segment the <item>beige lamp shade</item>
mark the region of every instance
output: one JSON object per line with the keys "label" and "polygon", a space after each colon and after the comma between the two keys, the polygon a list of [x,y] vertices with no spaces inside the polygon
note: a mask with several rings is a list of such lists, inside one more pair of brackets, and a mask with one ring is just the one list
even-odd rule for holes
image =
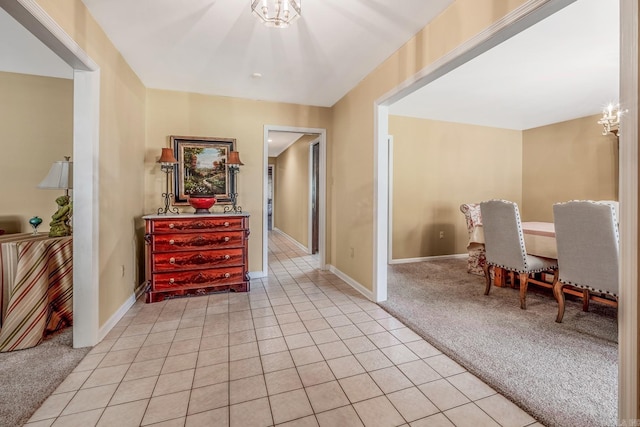
{"label": "beige lamp shade", "polygon": [[229,165],[236,165],[241,166],[239,165],[244,165],[241,161],[239,157],[239,152],[237,151],[230,151],[228,156],[227,163]]}
{"label": "beige lamp shade", "polygon": [[37,187],[44,189],[73,189],[73,162],[69,162],[69,157],[65,157],[65,161],[58,161],[54,162],[45,178],[40,183]]}

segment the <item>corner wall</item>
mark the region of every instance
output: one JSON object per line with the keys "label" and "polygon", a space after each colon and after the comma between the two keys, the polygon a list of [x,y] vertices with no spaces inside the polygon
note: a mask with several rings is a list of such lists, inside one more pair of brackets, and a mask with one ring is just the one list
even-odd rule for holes
{"label": "corner wall", "polygon": [[553,222],[552,204],[572,200],[618,200],[617,189],[618,172],[617,167],[618,146],[617,139],[613,134],[602,136],[602,126],[597,123],[599,114],[523,131],[522,214],[523,221],[538,221]]}
{"label": "corner wall", "polygon": [[[101,327],[130,299],[139,283],[140,275],[138,260],[141,253],[142,233],[134,219],[143,215],[144,185],[144,175],[141,170],[144,160],[146,89],[91,15],[81,0],[35,0],[44,10],[89,56],[100,68],[100,118],[99,141],[99,175],[94,177],[99,189],[99,285],[99,323]],[[84,141],[74,141],[76,145]]]}
{"label": "corner wall", "polygon": [[[333,107],[333,146],[329,153],[333,176],[329,186],[332,192],[331,209],[328,215],[331,226],[331,263],[339,271],[369,290],[373,290],[374,236],[374,184],[379,177],[374,174],[374,104],[380,99],[446,54],[525,3],[525,0],[456,0],[453,4],[366,77]],[[353,248],[353,257],[349,248]]]}

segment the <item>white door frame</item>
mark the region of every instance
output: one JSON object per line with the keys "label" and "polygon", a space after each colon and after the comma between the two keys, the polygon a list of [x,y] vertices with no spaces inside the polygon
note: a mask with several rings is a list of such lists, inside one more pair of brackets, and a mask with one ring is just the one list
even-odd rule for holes
{"label": "white door frame", "polygon": [[268,183],[268,136],[270,131],[279,132],[310,133],[315,133],[319,134],[320,166],[319,164],[320,174],[319,197],[320,198],[319,217],[319,242],[318,240],[320,268],[326,269],[326,180],[326,129],[318,128],[293,127],[273,125],[264,125],[263,140],[263,182],[264,182],[263,195],[263,277],[268,276],[268,244],[267,213],[268,191],[267,187]]}
{"label": "white door frame", "polygon": [[[637,265],[638,254],[638,99],[638,0],[620,0],[621,34],[620,100],[623,107],[629,110],[621,126],[620,141],[619,197],[621,214],[620,223],[621,236],[620,245],[621,262],[620,271],[620,302],[618,311],[619,325],[618,417],[620,421],[633,422],[638,419],[638,313]],[[388,180],[378,178],[388,176],[389,166],[387,155],[388,106],[405,96],[561,9],[576,0],[530,0],[514,11],[432,64],[377,100],[374,107],[374,237],[373,294],[376,302],[387,300],[387,244],[388,222]]]}
{"label": "white door frame", "polygon": [[98,66],[62,28],[33,0],[0,0],[1,7],[74,69],[73,120],[74,203],[73,266],[73,346],[77,348],[96,345],[100,339],[99,335],[99,211],[98,207],[99,193],[99,123],[100,101],[100,72]]}
{"label": "white door frame", "polygon": [[387,166],[388,171],[387,175],[388,179],[388,184],[387,221],[388,225],[387,232],[387,242],[388,250],[387,248],[388,257],[387,261],[390,265],[393,261],[393,195],[393,175],[394,171],[393,167],[394,159],[394,140],[392,135],[387,135],[386,142],[387,142],[388,168]]}

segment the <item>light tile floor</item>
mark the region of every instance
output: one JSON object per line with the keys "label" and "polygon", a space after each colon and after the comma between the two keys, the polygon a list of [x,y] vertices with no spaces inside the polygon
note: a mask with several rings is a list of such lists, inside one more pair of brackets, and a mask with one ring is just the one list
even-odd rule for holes
{"label": "light tile floor", "polygon": [[280,234],[271,233],[269,244],[269,277],[252,281],[250,293],[229,293],[171,300],[150,304],[138,301],[103,341],[94,348],[30,419],[28,426],[229,426],[233,427],[266,426],[410,426],[415,427],[438,426],[541,426],[533,418],[437,350],[378,306],[365,298],[333,274],[318,269],[316,258],[302,253]]}

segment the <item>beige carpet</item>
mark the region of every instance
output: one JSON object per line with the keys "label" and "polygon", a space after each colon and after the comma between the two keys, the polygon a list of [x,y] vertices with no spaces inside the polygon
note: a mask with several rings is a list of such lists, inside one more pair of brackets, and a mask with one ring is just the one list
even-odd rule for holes
{"label": "beige carpet", "polygon": [[79,363],[91,348],[72,349],[72,328],[70,327],[50,336],[42,343],[34,348],[4,353],[0,353],[0,427],[14,427],[24,425],[42,403],[57,387]]}
{"label": "beige carpet", "polygon": [[563,324],[556,323],[557,303],[550,293],[534,286],[529,287],[526,311],[519,308],[518,290],[493,287],[489,296],[484,296],[484,278],[466,273],[465,260],[455,259],[389,266],[388,300],[380,305],[404,322],[431,343],[549,427],[554,426],[617,426],[617,311],[610,307],[593,303],[589,312],[581,312],[581,301],[568,299]]}

